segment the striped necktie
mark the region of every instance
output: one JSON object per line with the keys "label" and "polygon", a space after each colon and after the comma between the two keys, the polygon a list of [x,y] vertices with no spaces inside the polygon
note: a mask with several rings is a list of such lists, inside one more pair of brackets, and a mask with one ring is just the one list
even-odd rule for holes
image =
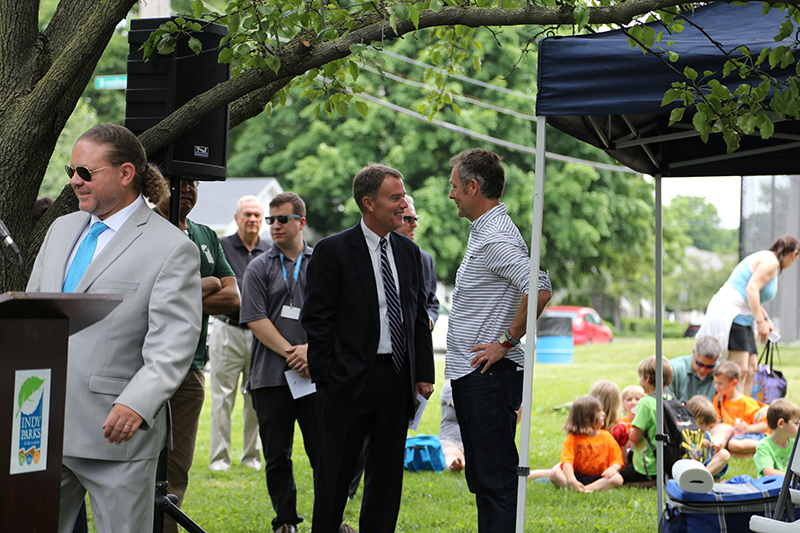
{"label": "striped necktie", "polygon": [[94,255],[96,249],[98,236],[106,230],[108,226],[101,222],[97,222],[92,225],[89,232],[79,246],[67,273],[64,283],[62,287],[62,292],[69,293],[73,292],[90,264]]}
{"label": "striped necktie", "polygon": [[400,304],[387,253],[387,243],[386,238],[380,238],[381,258],[381,272],[387,306],[387,312],[389,320],[392,348],[392,362],[395,372],[399,374],[403,364],[405,347]]}

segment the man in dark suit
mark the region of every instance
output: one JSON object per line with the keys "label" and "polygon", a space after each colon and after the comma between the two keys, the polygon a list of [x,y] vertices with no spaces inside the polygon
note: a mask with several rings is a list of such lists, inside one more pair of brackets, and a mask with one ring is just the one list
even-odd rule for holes
{"label": "man in dark suit", "polygon": [[[430,319],[429,326],[432,331],[439,316],[439,301],[436,295],[437,281],[435,267],[432,256],[424,250],[420,249],[422,264],[422,272],[427,294],[425,306]],[[407,237],[412,240],[415,240],[415,235],[419,217],[416,212],[413,198],[409,195],[405,195],[405,199],[408,205],[403,216],[404,224],[394,231]]]}
{"label": "man in dark suit", "polygon": [[320,413],[320,433],[315,480],[313,527],[314,533],[335,533],[339,530],[348,490],[359,454],[366,439],[366,474],[359,528],[368,533],[394,532],[401,499],[405,437],[417,393],[429,398],[433,390],[434,372],[433,354],[419,248],[410,240],[392,231],[402,225],[406,204],[402,173],[382,165],[372,164],[362,169],[354,178],[353,193],[362,215],[360,223],[349,229],[319,242],[308,266],[306,291],[302,322],[308,336],[308,363],[312,379],[317,384]]}

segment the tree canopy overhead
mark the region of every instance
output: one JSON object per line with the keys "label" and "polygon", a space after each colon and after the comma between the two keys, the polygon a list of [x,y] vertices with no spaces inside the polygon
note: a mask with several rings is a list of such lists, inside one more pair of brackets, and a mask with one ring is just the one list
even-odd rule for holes
{"label": "tree canopy overhead", "polygon": [[[359,89],[359,68],[353,57],[372,53],[371,45],[378,46],[423,28],[437,28],[438,42],[431,45],[430,61],[443,70],[430,72],[428,81],[441,90],[463,62],[479,68],[482,44],[473,37],[476,27],[533,26],[532,36],[547,31],[582,31],[587,28],[628,27],[636,47],[648,48],[659,36],[637,33],[638,23],[655,17],[674,25],[674,12],[687,4],[674,0],[636,0],[591,2],[544,0],[536,3],[504,0],[499,8],[484,0],[459,2],[454,0],[351,2],[315,0],[233,0],[217,13],[200,0],[191,3],[193,18],[226,25],[230,29],[229,47],[222,50],[220,59],[231,64],[234,78],[195,98],[139,138],[150,154],[179,136],[213,110],[231,103],[231,127],[261,113],[265,107],[282,104],[290,84],[305,88],[307,97],[320,103],[319,112],[342,113],[354,103],[352,92]],[[77,208],[72,194],[67,189],[35,228],[31,228],[33,204],[58,137],[75,108],[117,26],[129,16],[136,0],[61,0],[50,18],[41,21],[39,0],[0,0],[0,149],[0,214],[23,250],[29,270],[45,231],[55,216]],[[23,288],[27,272],[3,266],[0,291]],[[449,94],[442,90],[433,92],[426,112],[431,114],[452,102]],[[179,24],[161,34],[154,48],[168,51],[175,32],[186,26]],[[795,60],[788,48],[761,59],[771,64]],[[785,8],[789,17],[798,17],[794,1],[774,5]],[[784,103],[781,112],[790,114],[798,108]],[[721,117],[711,127],[728,127]],[[692,100],[681,93],[680,97],[692,106]],[[364,113],[363,102],[355,110]]]}

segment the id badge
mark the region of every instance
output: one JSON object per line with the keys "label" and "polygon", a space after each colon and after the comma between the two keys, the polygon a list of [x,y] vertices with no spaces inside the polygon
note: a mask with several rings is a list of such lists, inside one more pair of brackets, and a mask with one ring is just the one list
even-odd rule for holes
{"label": "id badge", "polygon": [[300,314],[301,309],[299,307],[295,307],[287,305],[282,306],[281,317],[294,320],[299,320]]}

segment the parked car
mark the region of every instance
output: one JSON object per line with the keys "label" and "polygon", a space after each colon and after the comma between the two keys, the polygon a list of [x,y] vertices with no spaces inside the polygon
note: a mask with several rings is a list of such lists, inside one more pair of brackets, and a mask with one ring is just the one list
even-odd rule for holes
{"label": "parked car", "polygon": [[598,313],[593,308],[565,305],[547,307],[542,314],[541,318],[560,316],[567,316],[572,319],[573,339],[573,345],[599,343],[607,343],[613,341],[613,334],[610,328],[606,326]]}

